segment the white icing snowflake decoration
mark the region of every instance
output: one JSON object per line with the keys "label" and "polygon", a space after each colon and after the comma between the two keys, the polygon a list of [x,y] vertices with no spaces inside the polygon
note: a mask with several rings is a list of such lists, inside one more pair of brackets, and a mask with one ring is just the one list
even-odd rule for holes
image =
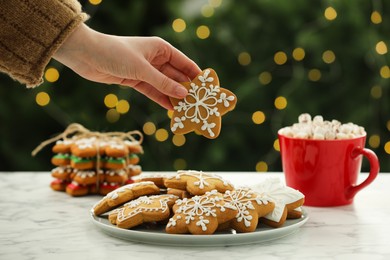
{"label": "white icing snowflake decoration", "polygon": [[188,90],[188,94],[184,99],[180,100],[171,98],[171,101],[174,107],[174,110],[171,122],[171,131],[176,134],[184,134],[192,131],[197,130],[203,135],[209,138],[215,138],[219,135],[221,126],[221,116],[235,108],[237,100],[236,96],[232,92],[220,87],[218,78],[214,70],[210,69],[206,69],[192,81],[184,83],[183,84]]}

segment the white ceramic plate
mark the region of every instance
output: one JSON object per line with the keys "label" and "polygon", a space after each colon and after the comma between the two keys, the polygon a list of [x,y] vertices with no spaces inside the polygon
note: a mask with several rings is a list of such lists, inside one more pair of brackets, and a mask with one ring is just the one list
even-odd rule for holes
{"label": "white ceramic plate", "polygon": [[238,245],[260,243],[281,238],[297,231],[301,226],[307,222],[308,218],[307,212],[303,210],[303,216],[299,219],[287,220],[283,226],[278,228],[262,227],[258,228],[255,232],[247,233],[237,233],[233,230],[227,232],[221,232],[211,235],[201,235],[179,234],[178,235],[165,233],[164,226],[143,226],[136,229],[122,229],[117,227],[109,222],[106,216],[95,216],[91,211],[90,215],[93,223],[104,232],[112,236],[126,240],[143,243],[159,245],[180,246],[219,246]]}

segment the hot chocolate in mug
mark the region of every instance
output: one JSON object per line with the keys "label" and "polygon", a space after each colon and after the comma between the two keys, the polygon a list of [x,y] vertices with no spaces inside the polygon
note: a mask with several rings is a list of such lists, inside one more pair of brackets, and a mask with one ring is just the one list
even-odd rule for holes
{"label": "hot chocolate in mug", "polygon": [[[352,203],[355,195],[373,181],[376,177],[379,171],[379,162],[377,157],[374,152],[365,148],[366,135],[348,139],[322,140],[289,137],[282,135],[279,130],[278,135],[283,169],[287,185],[302,192],[305,196],[305,205],[310,206],[334,206],[347,205]],[[368,177],[358,185],[358,177],[360,172],[363,157],[368,159],[370,166],[370,171]]]}

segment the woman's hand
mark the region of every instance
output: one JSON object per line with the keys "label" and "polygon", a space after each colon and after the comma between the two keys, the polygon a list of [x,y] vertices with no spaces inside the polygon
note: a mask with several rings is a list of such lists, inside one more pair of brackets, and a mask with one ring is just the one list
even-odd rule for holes
{"label": "woman's hand", "polygon": [[132,87],[162,106],[167,109],[173,109],[168,97],[183,98],[187,95],[187,91],[179,82],[188,81],[196,77],[201,70],[196,64],[182,53],[167,42],[160,38],[156,37],[123,37],[104,34],[95,31],[83,24],[76,29],[62,45],[53,57],[60,62],[74,71],[81,76],[89,80],[102,83],[123,85]]}

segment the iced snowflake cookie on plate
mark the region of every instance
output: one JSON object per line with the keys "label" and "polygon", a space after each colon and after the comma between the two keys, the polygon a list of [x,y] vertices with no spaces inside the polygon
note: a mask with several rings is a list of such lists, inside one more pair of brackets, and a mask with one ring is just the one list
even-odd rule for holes
{"label": "iced snowflake cookie on plate", "polygon": [[211,139],[217,138],[219,136],[221,128],[221,117],[228,112],[234,109],[237,102],[236,96],[228,90],[220,87],[218,76],[213,69],[208,68],[204,70],[190,82],[181,83],[188,91],[188,95],[183,99],[169,98],[174,108],[174,109],[171,121],[171,131],[175,134],[185,134],[196,130],[204,136]]}
{"label": "iced snowflake cookie on plate", "polygon": [[236,207],[223,199],[223,194],[219,193],[215,190],[210,191],[212,192],[206,192],[205,195],[199,196],[195,196],[189,199],[186,198],[177,200],[173,206],[174,216],[170,218],[166,228],[166,232],[172,234],[187,234],[187,233],[199,235],[209,235],[214,233],[217,229],[219,225],[229,221],[235,217],[237,213]]}
{"label": "iced snowflake cookie on plate", "polygon": [[268,196],[255,192],[249,188],[238,188],[232,191],[226,191],[223,195],[223,199],[227,202],[234,206],[238,212],[234,219],[221,226],[222,229],[231,228],[235,229],[238,232],[244,233],[249,232],[254,232],[258,226],[259,218],[263,217],[270,213],[275,209],[275,205]]}

